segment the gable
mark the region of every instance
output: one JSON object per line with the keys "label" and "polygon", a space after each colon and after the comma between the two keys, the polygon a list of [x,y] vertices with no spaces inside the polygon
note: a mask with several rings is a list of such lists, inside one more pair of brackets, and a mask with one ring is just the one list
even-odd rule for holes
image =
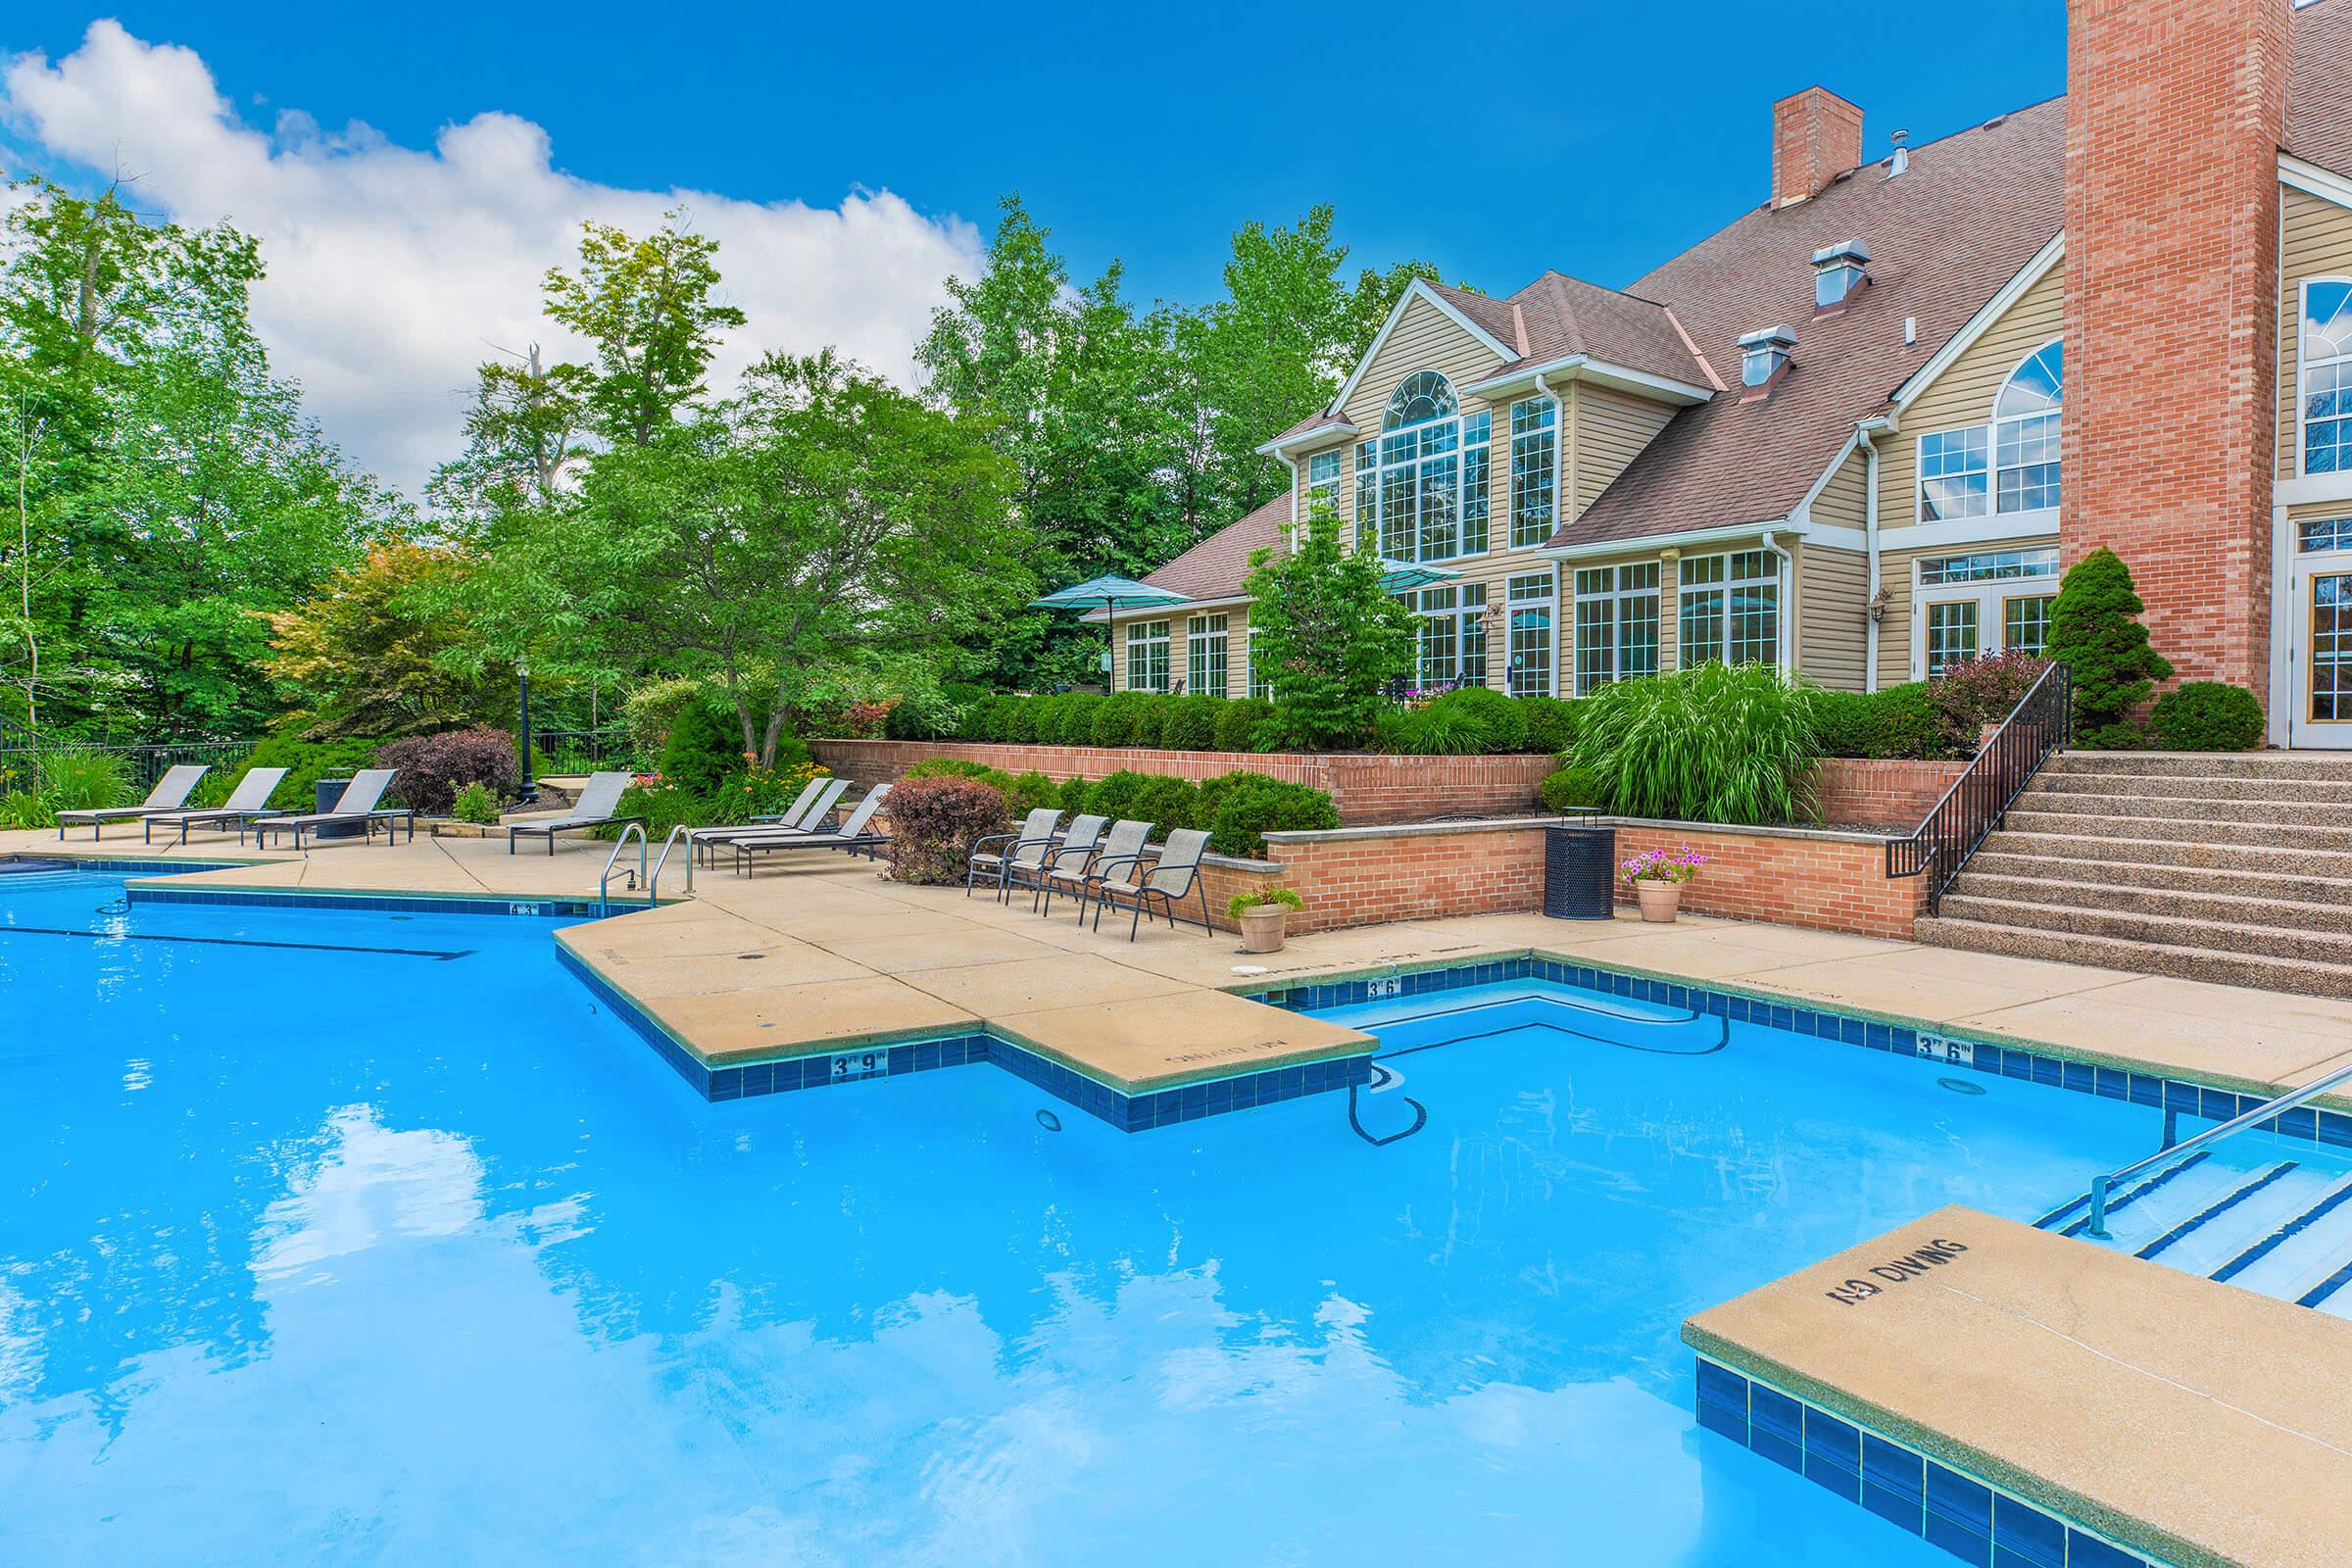
{"label": "gable", "polygon": [[1408,293],[1402,309],[1358,373],[1340,411],[1344,418],[1367,434],[1380,430],[1389,400],[1398,383],[1416,370],[1437,370],[1450,380],[1465,409],[1486,406],[1462,391],[1469,384],[1490,375],[1502,360],[1490,345],[1421,292]]}
{"label": "gable", "polygon": [[2304,189],[2289,186],[2281,191],[2278,428],[2277,478],[2295,479],[2299,469],[2300,425],[2295,391],[2300,372],[2299,354],[2302,280],[2320,276],[2352,277],[2352,209]]}

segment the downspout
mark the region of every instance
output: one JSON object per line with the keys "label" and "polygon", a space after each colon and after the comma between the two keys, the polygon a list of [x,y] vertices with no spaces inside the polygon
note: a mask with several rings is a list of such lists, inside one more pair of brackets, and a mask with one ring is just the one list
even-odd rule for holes
{"label": "downspout", "polygon": [[1882,580],[1880,539],[1879,463],[1881,456],[1873,441],[1871,425],[1880,421],[1864,420],[1856,425],[1856,438],[1866,457],[1866,494],[1865,526],[1867,555],[1866,642],[1865,691],[1875,693],[1879,685]]}
{"label": "downspout", "polygon": [[1778,543],[1775,532],[1767,529],[1762,536],[1763,546],[1780,560],[1779,574],[1778,612],[1776,616],[1776,653],[1783,675],[1795,674],[1793,651],[1793,558],[1791,553]]}

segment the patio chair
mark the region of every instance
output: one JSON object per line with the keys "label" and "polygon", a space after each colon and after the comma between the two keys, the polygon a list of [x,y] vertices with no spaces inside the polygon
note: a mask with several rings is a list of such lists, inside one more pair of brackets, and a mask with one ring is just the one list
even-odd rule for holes
{"label": "patio chair", "polygon": [[1038,912],[1041,901],[1046,897],[1050,879],[1054,870],[1073,863],[1083,870],[1100,847],[1108,818],[1099,814],[1085,814],[1074,818],[1068,830],[1057,844],[1048,850],[1043,859],[1035,866],[1028,885],[1033,888],[1032,912]]}
{"label": "patio chair", "polygon": [[1200,894],[1202,930],[1214,932],[1209,917],[1205,885],[1200,875],[1200,862],[1210,834],[1195,829],[1172,830],[1151,870],[1141,871],[1147,858],[1140,855],[1125,859],[1126,871],[1121,875],[1117,864],[1107,860],[1100,864],[1092,885],[1096,905],[1095,929],[1099,929],[1102,907],[1132,907],[1131,941],[1135,940],[1141,919],[1148,916],[1155,900],[1173,928],[1179,921],[1175,911],[1179,903]]}
{"label": "patio chair", "polygon": [[839,829],[728,841],[728,846],[736,852],[738,871],[749,875],[755,854],[793,850],[817,849],[864,852],[871,858],[878,858],[878,850],[889,843],[889,835],[868,831],[871,819],[891,791],[890,783],[874,786]]}
{"label": "patio chair", "polygon": [[325,826],[358,824],[365,840],[370,842],[377,822],[385,824],[388,843],[397,842],[397,827],[405,820],[413,843],[415,811],[408,807],[381,807],[378,803],[397,771],[393,769],[369,769],[357,771],[334,806],[326,811],[258,818],[252,824],[258,846],[267,847],[269,834],[293,832],[296,852],[304,850],[304,834]]}
{"label": "patio chair", "polygon": [[562,818],[510,824],[510,855],[514,854],[519,836],[543,836],[546,840],[551,858],[557,833],[644,820],[642,816],[613,814],[621,797],[635,777],[629,771],[601,771],[590,775],[570,811]]}
{"label": "patio chair", "polygon": [[1052,899],[1058,892],[1078,900],[1078,917],[1082,922],[1098,868],[1111,860],[1131,860],[1141,853],[1149,837],[1152,824],[1131,819],[1121,819],[1113,823],[1102,844],[1099,858],[1091,859],[1081,858],[1075,866],[1054,865],[1044,877],[1043,912],[1050,916]]}
{"label": "patio chair", "polygon": [[237,828],[241,845],[245,827],[249,821],[268,812],[268,800],[288,771],[287,767],[249,769],[238,782],[225,802],[215,808],[150,812],[142,820],[143,840],[152,843],[152,828],[159,823],[178,828],[178,843],[184,847],[191,827]]}
{"label": "patio chair", "polygon": [[805,785],[801,793],[783,812],[756,814],[749,819],[751,824],[789,825],[800,824],[802,815],[815,796],[831,781],[829,775],[815,773]]}
{"label": "patio chair", "polygon": [[691,851],[704,858],[702,863],[715,865],[717,848],[740,838],[811,830],[828,816],[850,785],[848,778],[832,777],[812,781],[792,808],[777,820],[741,824],[730,824],[691,830],[687,836]]}
{"label": "patio chair", "polygon": [[92,827],[94,840],[101,838],[104,824],[110,821],[136,821],[149,814],[173,811],[181,808],[197,783],[209,768],[199,764],[180,764],[169,768],[144,802],[137,806],[72,809],[58,812],[59,836],[62,842],[70,825],[88,825]]}
{"label": "patio chair", "polygon": [[975,842],[967,863],[966,898],[981,880],[993,877],[999,901],[1004,902],[1015,862],[1033,871],[1054,845],[1060,816],[1058,808],[1048,807],[1031,809],[1016,832],[984,836]]}

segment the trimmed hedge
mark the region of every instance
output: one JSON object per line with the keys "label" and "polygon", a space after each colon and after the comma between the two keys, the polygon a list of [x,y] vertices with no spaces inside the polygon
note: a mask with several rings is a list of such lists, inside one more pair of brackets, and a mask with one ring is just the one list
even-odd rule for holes
{"label": "trimmed hedge", "polygon": [[[1029,697],[1007,694],[973,697],[958,693],[957,719],[941,734],[916,737],[990,743],[1236,752],[1278,751],[1274,704],[1263,699],[1126,692],[1103,695],[1075,693]],[[1552,698],[1515,699],[1488,688],[1469,688],[1446,694],[1421,708],[1396,710],[1382,718],[1380,750],[1437,755],[1468,755],[1564,751],[1575,730],[1575,704]]]}
{"label": "trimmed hedge", "polygon": [[2157,744],[2167,750],[2190,752],[2247,751],[2262,745],[2266,727],[2263,707],[2249,690],[2223,682],[2189,681],[2156,701],[2148,725]]}

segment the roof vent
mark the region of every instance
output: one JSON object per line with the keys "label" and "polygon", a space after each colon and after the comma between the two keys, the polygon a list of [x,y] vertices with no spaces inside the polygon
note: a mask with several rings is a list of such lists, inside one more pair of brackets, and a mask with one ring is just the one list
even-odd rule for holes
{"label": "roof vent", "polygon": [[1907,145],[1908,129],[1898,128],[1890,133],[1892,148],[1888,161],[1887,179],[1899,176],[1907,171],[1909,164],[1909,152]]}
{"label": "roof vent", "polygon": [[1815,305],[1817,314],[1841,309],[1868,281],[1869,249],[1860,239],[1852,239],[1815,251],[1810,258],[1815,270]]}
{"label": "roof vent", "polygon": [[1745,334],[1738,340],[1741,353],[1741,378],[1743,386],[1753,393],[1766,389],[1787,367],[1796,340],[1793,330],[1785,324]]}

